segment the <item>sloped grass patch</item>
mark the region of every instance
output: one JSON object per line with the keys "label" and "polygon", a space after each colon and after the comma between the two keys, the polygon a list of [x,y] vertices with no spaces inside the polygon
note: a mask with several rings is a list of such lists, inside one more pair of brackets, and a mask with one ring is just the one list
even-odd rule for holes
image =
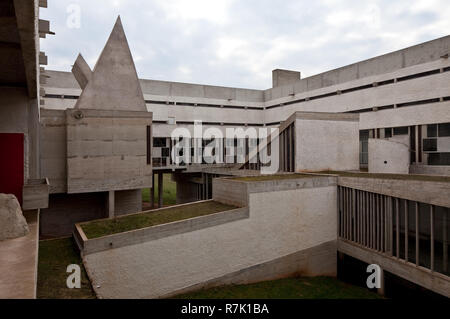
{"label": "sloped grass patch", "polygon": [[323,277],[306,277],[288,278],[243,285],[234,285],[212,288],[179,295],[174,297],[176,299],[378,299],[382,297],[376,293],[372,292],[367,289],[342,282],[335,278],[321,276]]}
{"label": "sloped grass patch", "polygon": [[141,213],[118,217],[113,219],[105,219],[82,223],[80,225],[87,238],[91,239],[124,232],[144,228],[173,222],[206,215],[212,214],[229,210],[235,209],[238,207],[214,201],[206,201],[202,202],[177,206]]}
{"label": "sloped grass patch", "polygon": [[[71,237],[46,240],[40,240],[39,243],[37,293],[37,299],[95,299],[96,297],[84,268],[81,258],[73,240]],[[66,285],[67,278],[70,274],[66,272],[67,266],[71,264],[76,264],[80,266],[81,270],[81,289],[69,289]]]}

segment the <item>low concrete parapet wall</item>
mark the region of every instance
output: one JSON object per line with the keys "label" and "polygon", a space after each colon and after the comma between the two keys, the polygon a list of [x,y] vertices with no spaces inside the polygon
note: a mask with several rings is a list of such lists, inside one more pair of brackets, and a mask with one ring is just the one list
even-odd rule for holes
{"label": "low concrete parapet wall", "polygon": [[[226,223],[241,219],[248,218],[248,208],[244,207],[231,210],[193,218],[178,221],[119,233],[91,239],[87,238],[82,229],[81,224],[75,224],[74,236],[82,255],[86,255],[98,252],[112,249],[141,243],[166,237],[193,231]],[[174,206],[155,210],[152,212],[173,208]],[[176,205],[180,207],[185,205]]]}
{"label": "low concrete parapet wall", "polygon": [[415,180],[407,178],[401,179],[392,179],[361,177],[354,177],[338,176],[338,185],[361,190],[385,195],[434,205],[446,207],[450,207],[450,184],[449,182],[442,181],[442,182],[437,181]]}

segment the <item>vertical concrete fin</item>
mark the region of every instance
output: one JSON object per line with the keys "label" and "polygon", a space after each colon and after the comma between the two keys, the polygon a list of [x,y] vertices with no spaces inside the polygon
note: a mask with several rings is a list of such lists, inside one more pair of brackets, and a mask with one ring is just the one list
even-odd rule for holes
{"label": "vertical concrete fin", "polygon": [[92,75],[92,72],[89,66],[81,54],[79,54],[71,70],[81,89],[84,89],[89,81]]}
{"label": "vertical concrete fin", "polygon": [[143,95],[132,56],[123,28],[120,17],[119,16],[104,48],[95,66],[90,79],[83,90],[76,104],[75,108],[114,110],[147,111]]}

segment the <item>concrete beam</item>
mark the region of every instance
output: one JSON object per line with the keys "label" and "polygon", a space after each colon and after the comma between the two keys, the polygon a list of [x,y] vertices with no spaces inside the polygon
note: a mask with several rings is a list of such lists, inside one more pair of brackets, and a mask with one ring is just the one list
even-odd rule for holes
{"label": "concrete beam", "polygon": [[[28,91],[30,98],[36,98],[38,94],[39,80],[38,76],[39,72],[38,65],[41,60],[41,55],[38,59],[39,46],[38,25],[39,8],[38,1],[20,0],[14,0],[14,4],[17,23],[17,28],[19,32],[23,58],[27,82]],[[45,64],[47,64],[46,57],[45,58]]]}

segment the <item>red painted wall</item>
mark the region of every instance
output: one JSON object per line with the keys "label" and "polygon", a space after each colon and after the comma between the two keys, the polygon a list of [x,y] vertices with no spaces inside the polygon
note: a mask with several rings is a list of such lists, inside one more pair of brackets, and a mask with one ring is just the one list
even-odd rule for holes
{"label": "red painted wall", "polygon": [[20,203],[22,203],[22,192],[24,177],[24,134],[18,133],[0,133],[0,193],[6,193],[13,194],[16,196]]}

